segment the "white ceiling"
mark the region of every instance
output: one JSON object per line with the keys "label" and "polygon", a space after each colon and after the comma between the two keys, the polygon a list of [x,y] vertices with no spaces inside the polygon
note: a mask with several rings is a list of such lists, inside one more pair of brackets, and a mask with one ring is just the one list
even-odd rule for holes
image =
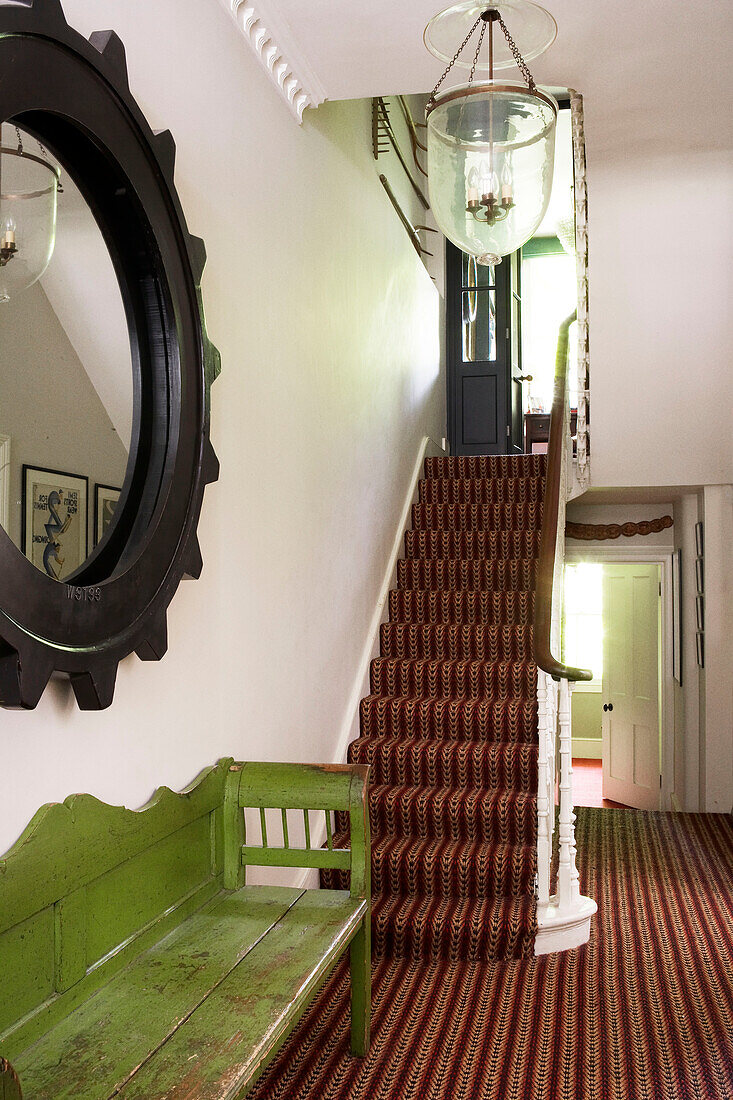
{"label": "white ceiling", "polygon": [[[629,153],[643,149],[645,154],[733,147],[733,67],[730,63],[733,5],[726,0],[544,0],[559,25],[557,41],[530,66],[538,84],[577,88],[585,97],[587,123],[596,129],[596,142]],[[427,52],[421,40],[425,24],[443,5],[437,0],[263,0],[252,0],[281,30],[318,79],[328,99],[360,98],[380,94],[429,92],[441,73],[441,64]]]}

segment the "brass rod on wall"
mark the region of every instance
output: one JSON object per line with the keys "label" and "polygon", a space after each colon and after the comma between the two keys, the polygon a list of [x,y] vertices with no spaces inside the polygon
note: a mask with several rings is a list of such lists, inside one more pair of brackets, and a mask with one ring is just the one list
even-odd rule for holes
{"label": "brass rod on wall", "polygon": [[382,173],[379,178],[388,196],[414,247],[420,256],[432,256],[432,254],[424,249],[419,239],[418,231],[412,224],[403,211],[386,177]]}

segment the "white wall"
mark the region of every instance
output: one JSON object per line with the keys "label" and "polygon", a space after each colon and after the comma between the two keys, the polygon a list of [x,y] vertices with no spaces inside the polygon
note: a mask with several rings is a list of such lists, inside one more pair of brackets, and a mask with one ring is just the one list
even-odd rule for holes
{"label": "white wall", "polygon": [[209,331],[223,354],[223,372],[213,391],[212,436],[222,464],[221,481],[207,491],[200,528],[205,567],[201,581],[182,585],[169,614],[170,651],[161,664],[122,663],[113,707],[104,713],[78,713],[65,683],[53,684],[34,713],[2,712],[3,772],[18,779],[6,786],[0,830],[0,852],[11,842],[40,804],[85,789],[108,801],[140,805],[160,782],[179,788],[216,757],[332,760],[346,712],[420,439],[444,435],[444,378],[440,367],[438,295],[385,197],[371,156],[369,103],[326,104],[299,129],[219,4],[195,0],[163,0],[147,5],[125,0],[66,0],[67,18],[86,33],[113,23],[127,47],[132,88],[154,128],[170,127],[178,143],[177,180],[191,230],[206,238],[209,256],[204,285]]}
{"label": "white wall", "polygon": [[730,369],[730,350],[733,333],[730,306],[733,284],[730,242],[733,235],[733,160],[728,152],[691,153],[641,159],[624,155],[623,148],[610,149],[594,127],[594,101],[586,99],[589,212],[589,256],[592,470],[593,486],[683,485],[733,482],[733,435],[730,430],[733,378]]}

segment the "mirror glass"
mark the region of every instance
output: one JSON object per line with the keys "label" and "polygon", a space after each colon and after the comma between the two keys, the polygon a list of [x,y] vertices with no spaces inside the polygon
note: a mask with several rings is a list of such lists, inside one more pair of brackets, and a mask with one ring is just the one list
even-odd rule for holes
{"label": "mirror glass", "polygon": [[[54,224],[48,194],[37,195],[53,184],[54,172],[38,161],[57,167],[55,155],[14,125],[1,125],[0,188],[0,282],[7,288],[0,305],[0,523],[17,547],[48,577],[67,582],[110,531],[128,465],[133,419],[133,368],[128,328],[122,297],[112,261],[95,217],[67,171],[62,171]],[[37,161],[17,155],[19,145]]]}

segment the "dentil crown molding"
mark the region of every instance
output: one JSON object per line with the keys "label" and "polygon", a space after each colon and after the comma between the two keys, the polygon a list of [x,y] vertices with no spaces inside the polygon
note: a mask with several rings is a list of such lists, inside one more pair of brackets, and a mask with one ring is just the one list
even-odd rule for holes
{"label": "dentil crown molding", "polygon": [[277,15],[270,0],[221,0],[234,19],[245,39],[281,94],[298,123],[302,123],[303,113],[307,107],[316,107],[326,99],[325,91],[317,77],[299,50],[287,22]]}

